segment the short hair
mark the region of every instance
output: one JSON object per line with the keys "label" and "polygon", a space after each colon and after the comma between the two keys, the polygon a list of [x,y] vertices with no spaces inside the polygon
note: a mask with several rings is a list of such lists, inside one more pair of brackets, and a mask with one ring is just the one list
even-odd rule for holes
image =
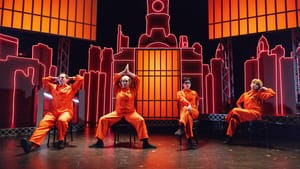
{"label": "short hair", "polygon": [[191,78],[189,77],[183,77],[182,83],[184,83],[186,81],[190,81],[191,83]]}
{"label": "short hair", "polygon": [[261,88],[263,86],[263,82],[259,79],[253,78],[255,79],[252,79],[251,83],[255,83],[259,84],[259,88]]}

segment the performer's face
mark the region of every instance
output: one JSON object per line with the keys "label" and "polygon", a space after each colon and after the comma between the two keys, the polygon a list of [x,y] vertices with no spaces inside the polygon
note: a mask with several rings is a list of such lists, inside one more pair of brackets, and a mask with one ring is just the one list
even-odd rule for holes
{"label": "performer's face", "polygon": [[125,76],[122,77],[120,81],[122,89],[123,88],[128,88],[130,84],[130,77],[129,77],[125,75]]}
{"label": "performer's face", "polygon": [[250,86],[252,90],[259,90],[260,88],[260,84],[256,82],[252,82]]}
{"label": "performer's face", "polygon": [[59,75],[58,81],[60,85],[63,85],[67,83],[67,75],[63,73]]}
{"label": "performer's face", "polygon": [[184,81],[183,85],[184,89],[189,89],[191,86],[191,81],[187,80],[185,81]]}

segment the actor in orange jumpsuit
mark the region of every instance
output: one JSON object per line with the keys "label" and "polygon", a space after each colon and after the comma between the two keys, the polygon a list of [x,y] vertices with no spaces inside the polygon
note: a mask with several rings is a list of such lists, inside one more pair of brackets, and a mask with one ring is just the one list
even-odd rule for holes
{"label": "actor in orange jumpsuit", "polygon": [[111,126],[119,121],[124,117],[128,122],[134,126],[137,132],[138,138],[143,141],[143,148],[157,148],[148,142],[148,134],[146,125],[143,117],[138,113],[136,111],[134,104],[139,84],[139,78],[133,73],[129,71],[129,66],[127,65],[123,71],[119,73],[114,76],[114,91],[116,99],[116,109],[112,112],[103,116],[99,119],[97,128],[96,133],[97,142],[95,144],[88,146],[91,148],[103,148],[104,146],[103,141],[108,131]]}
{"label": "actor in orange jumpsuit", "polygon": [[236,129],[239,124],[247,121],[260,120],[261,120],[262,116],[262,106],[264,101],[274,96],[276,94],[275,93],[272,89],[264,87],[262,81],[259,79],[253,79],[251,82],[251,90],[247,92],[243,93],[237,101],[237,107],[232,109],[226,116],[225,119],[228,123],[227,133],[226,131],[227,138],[224,143],[228,144],[232,142],[232,136],[233,136]]}
{"label": "actor in orange jumpsuit", "polygon": [[[44,77],[42,80],[45,90],[50,92],[52,96],[51,108],[51,112],[46,112],[43,118],[40,122],[38,126],[28,141],[25,137],[21,141],[21,145],[26,153],[30,153],[32,146],[36,146],[39,147],[43,141],[49,130],[53,127],[55,123],[58,131],[58,148],[64,148],[64,142],[63,142],[68,126],[68,122],[71,121],[73,114],[73,102],[72,100],[80,88],[83,81],[83,77],[79,75],[73,77],[69,77],[64,73],[62,73],[57,77],[48,76],[50,77]],[[67,84],[71,81],[74,82],[71,84]]]}
{"label": "actor in orange jumpsuit", "polygon": [[198,107],[199,103],[199,97],[196,91],[190,89],[191,85],[191,81],[189,77],[184,77],[183,80],[183,88],[182,90],[177,92],[177,98],[179,102],[180,108],[180,113],[179,128],[175,133],[175,135],[181,136],[185,134],[185,135],[188,140],[188,148],[191,149],[193,148],[192,139],[194,137],[192,129],[193,127],[193,119],[197,119],[199,115]]}

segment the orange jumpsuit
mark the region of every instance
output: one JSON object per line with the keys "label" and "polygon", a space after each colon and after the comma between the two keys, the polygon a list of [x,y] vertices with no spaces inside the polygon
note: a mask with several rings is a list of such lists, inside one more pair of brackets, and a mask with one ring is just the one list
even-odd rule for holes
{"label": "orange jumpsuit", "polygon": [[[243,93],[237,101],[237,108],[233,108],[226,116],[225,119],[228,123],[228,126],[226,134],[229,136],[233,136],[237,126],[238,125],[243,122],[255,120],[260,120],[262,117],[262,105],[264,101],[274,96],[275,92],[271,89],[269,88],[265,88],[267,89],[259,90],[260,91],[251,90],[247,92]],[[243,102],[243,107],[242,105]]]}
{"label": "orange jumpsuit", "polygon": [[122,117],[124,117],[126,121],[127,121],[135,127],[139,139],[145,139],[149,138],[146,125],[143,117],[138,113],[136,111],[135,106],[134,108],[135,99],[139,85],[140,79],[136,76],[135,78],[131,79],[131,87],[129,88],[121,88],[119,84],[121,76],[117,73],[114,77],[114,91],[116,99],[116,110],[99,118],[98,124],[96,132],[96,137],[102,140],[103,140],[111,126],[121,120]]}
{"label": "orange jumpsuit", "polygon": [[75,82],[71,85],[66,84],[64,85],[58,85],[53,82],[53,77],[49,76],[50,77],[44,77],[42,80],[45,89],[50,92],[53,97],[52,100],[51,112],[46,112],[43,118],[29,140],[37,145],[41,145],[45,137],[51,128],[54,126],[55,122],[58,130],[58,139],[59,141],[63,140],[67,130],[68,126],[68,122],[72,119],[73,113],[73,102],[72,100],[80,88],[83,81],[83,77],[78,75],[74,79]]}
{"label": "orange jumpsuit", "polygon": [[[198,118],[199,114],[198,108],[199,102],[199,97],[196,91],[189,89],[182,89],[182,90],[177,92],[177,98],[179,102],[180,108],[180,118],[179,122],[183,124],[186,137],[187,138],[191,138],[194,136],[193,133],[192,129],[193,127],[193,119],[194,119]],[[189,104],[192,106],[192,112],[189,112],[187,108]]]}

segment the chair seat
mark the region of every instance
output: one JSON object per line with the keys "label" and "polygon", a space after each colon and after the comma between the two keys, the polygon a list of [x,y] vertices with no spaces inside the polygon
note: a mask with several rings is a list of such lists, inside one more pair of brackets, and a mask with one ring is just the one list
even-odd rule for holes
{"label": "chair seat", "polygon": [[[47,145],[48,149],[50,147],[50,143],[51,135],[53,136],[53,140],[52,145],[54,145],[55,147],[56,143],[56,139],[57,135],[56,137],[57,128],[55,124],[48,133]],[[70,136],[71,141],[73,141],[73,128],[74,124],[71,122],[69,122],[67,132],[64,139],[64,144],[67,145],[67,135],[69,132]]]}
{"label": "chair seat", "polygon": [[[136,142],[136,131],[134,127],[128,122],[124,119],[126,118],[122,118],[120,121],[115,124],[111,126],[111,129],[114,133],[114,145],[116,146],[120,141],[120,134],[123,133],[128,133],[129,135],[129,143],[131,147],[133,145],[131,144]],[[132,140],[133,138],[133,142]]]}

